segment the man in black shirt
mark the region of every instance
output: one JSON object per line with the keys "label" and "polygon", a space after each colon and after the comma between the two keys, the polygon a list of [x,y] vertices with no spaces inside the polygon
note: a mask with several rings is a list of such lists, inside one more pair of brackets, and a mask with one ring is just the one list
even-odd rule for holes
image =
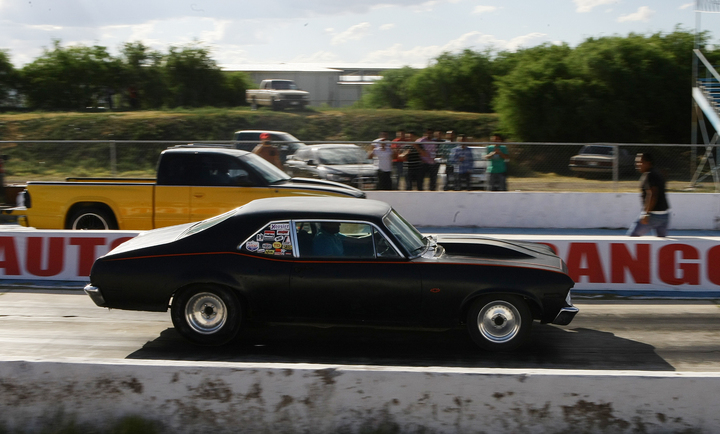
{"label": "man in black shirt", "polygon": [[652,154],[647,152],[638,154],[636,158],[636,167],[642,174],[640,179],[640,183],[642,202],[642,212],[636,221],[633,223],[628,232],[628,236],[641,236],[649,232],[654,229],[658,237],[665,237],[667,233],[667,229],[669,222],[669,205],[665,193],[665,180],[655,168]]}

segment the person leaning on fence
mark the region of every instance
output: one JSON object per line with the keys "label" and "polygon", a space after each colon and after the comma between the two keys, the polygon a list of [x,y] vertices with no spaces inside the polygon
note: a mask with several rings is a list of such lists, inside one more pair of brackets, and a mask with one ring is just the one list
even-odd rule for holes
{"label": "person leaning on fence", "polygon": [[260,136],[261,143],[254,148],[252,152],[257,155],[276,166],[281,170],[283,169],[280,157],[280,152],[275,146],[271,144],[270,139],[270,135],[267,133],[261,133]]}
{"label": "person leaning on fence", "polygon": [[509,152],[506,146],[501,144],[504,140],[500,134],[495,134],[491,137],[491,141],[496,143],[498,143],[487,147],[487,154],[485,158],[489,160],[488,163],[487,171],[489,179],[488,186],[488,190],[493,191],[507,191],[507,167],[506,162],[509,157]]}
{"label": "person leaning on fence", "polygon": [[665,180],[659,172],[654,166],[654,159],[652,153],[646,152],[637,154],[636,161],[636,169],[641,172],[640,183],[642,208],[642,212],[635,222],[630,227],[627,234],[630,236],[639,236],[647,234],[654,229],[658,237],[665,237],[667,234],[667,230],[669,222],[669,204],[666,197],[665,190]]}
{"label": "person leaning on fence", "polygon": [[470,190],[470,179],[473,168],[474,162],[472,150],[467,145],[464,141],[464,136],[460,135],[457,139],[459,143],[451,152],[449,162],[452,167],[454,167],[453,173],[455,177],[454,184],[455,190],[462,190],[463,183],[465,185],[465,189]]}

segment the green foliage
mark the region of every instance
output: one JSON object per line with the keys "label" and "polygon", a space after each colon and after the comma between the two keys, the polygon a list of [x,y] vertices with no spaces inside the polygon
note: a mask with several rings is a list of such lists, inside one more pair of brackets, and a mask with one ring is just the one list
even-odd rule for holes
{"label": "green foliage", "polygon": [[0,50],[0,106],[9,105],[9,99],[12,90],[17,88],[18,82],[18,74],[10,61],[8,50]]}
{"label": "green foliage", "polygon": [[402,109],[406,108],[409,99],[408,82],[419,71],[407,66],[398,70],[390,70],[385,72],[382,80],[375,83],[366,91],[361,99],[356,105],[360,108],[385,108]]}
{"label": "green foliage", "polygon": [[52,51],[45,49],[42,56],[24,67],[21,72],[22,83],[21,88],[31,107],[45,109],[79,110],[89,107],[96,107],[100,99],[107,98],[108,91],[115,88],[120,84],[122,67],[120,61],[111,57],[104,47],[96,46],[91,47],[77,46],[65,48],[60,45],[60,41],[55,40]]}
{"label": "green foliage", "polygon": [[[111,56],[104,47],[64,46],[56,39],[51,50],[46,49],[40,57],[20,70],[19,81],[13,81],[26,97],[28,106],[32,109],[55,110],[85,110],[89,108],[104,108],[157,109],[165,107],[197,107],[210,106],[225,107],[245,105],[245,90],[249,87],[250,79],[243,73],[223,73],[210,56],[210,50],[196,43],[180,47],[170,47],[167,55],[152,50],[140,42],[125,43],[118,58]],[[7,65],[2,61],[8,56],[0,50],[0,103],[3,99],[4,81],[3,72]]]}
{"label": "green foliage", "polygon": [[[494,106],[500,116],[502,128],[516,140],[535,141],[650,143],[688,143],[690,122],[693,34],[677,29],[669,34],[617,36],[587,39],[574,50],[564,45],[558,47],[547,45],[522,50],[504,57],[505,74],[497,77],[497,96]],[[708,37],[700,34],[701,41]]]}
{"label": "green foliage", "polygon": [[224,75],[210,57],[209,49],[193,45],[184,47],[171,47],[165,61],[166,81],[173,97],[168,101],[170,107],[199,107],[217,105],[225,105],[217,102],[224,102]]}
{"label": "green foliage", "polygon": [[490,111],[490,103],[494,94],[491,58],[489,52],[479,53],[469,50],[465,50],[460,54],[456,55],[446,52],[436,58],[434,64],[420,71],[409,80],[408,87],[409,100],[408,107],[418,109],[466,111],[485,113]]}

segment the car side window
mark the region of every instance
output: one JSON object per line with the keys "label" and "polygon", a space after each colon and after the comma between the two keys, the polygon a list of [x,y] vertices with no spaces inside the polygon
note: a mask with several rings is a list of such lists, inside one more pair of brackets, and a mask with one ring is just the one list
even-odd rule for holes
{"label": "car side window", "polygon": [[384,236],[375,228],[373,228],[373,235],[375,242],[376,256],[379,258],[400,258],[401,256]]}
{"label": "car side window", "polygon": [[290,223],[287,221],[283,222],[272,222],[264,227],[243,244],[240,247],[240,252],[260,255],[289,256],[293,255],[294,246],[290,231]]}
{"label": "car side window", "polygon": [[300,257],[327,258],[350,258],[354,259],[363,258],[367,259],[375,258],[374,228],[369,224],[361,223],[330,221],[311,222],[296,223],[296,230]]}

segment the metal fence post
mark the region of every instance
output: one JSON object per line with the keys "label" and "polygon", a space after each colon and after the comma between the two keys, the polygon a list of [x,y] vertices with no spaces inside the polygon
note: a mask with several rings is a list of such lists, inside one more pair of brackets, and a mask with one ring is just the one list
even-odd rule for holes
{"label": "metal fence post", "polygon": [[116,144],[113,140],[110,144],[110,150],[111,170],[112,176],[115,177],[117,176],[117,159]]}
{"label": "metal fence post", "polygon": [[620,152],[618,144],[614,145],[613,146],[613,190],[615,192],[617,192],[619,188],[619,154]]}

